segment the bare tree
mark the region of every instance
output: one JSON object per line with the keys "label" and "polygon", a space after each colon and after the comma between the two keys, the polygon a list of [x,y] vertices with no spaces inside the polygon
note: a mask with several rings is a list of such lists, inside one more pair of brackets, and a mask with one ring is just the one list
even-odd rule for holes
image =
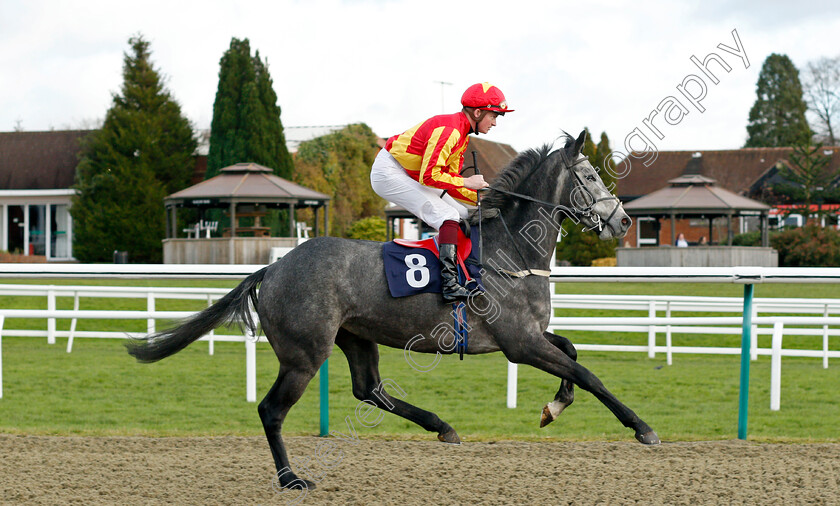
{"label": "bare tree", "polygon": [[835,128],[840,117],[840,55],[832,58],[822,57],[814,61],[808,62],[804,74],[804,97],[809,108],[818,118],[814,128],[819,136],[819,140],[831,146],[837,145],[837,139],[835,135]]}

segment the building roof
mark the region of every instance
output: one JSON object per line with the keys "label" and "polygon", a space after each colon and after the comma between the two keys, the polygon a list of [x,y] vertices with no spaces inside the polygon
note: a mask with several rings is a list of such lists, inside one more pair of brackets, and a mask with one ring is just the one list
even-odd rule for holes
{"label": "building roof", "polygon": [[331,125],[309,126],[288,126],[284,127],[284,134],[287,148],[290,153],[296,153],[301,143],[341,130],[349,125]]}
{"label": "building roof", "polygon": [[[655,160],[648,166],[644,166],[644,161],[653,155],[649,153],[635,153],[629,159],[631,163],[629,174],[617,181],[619,198],[626,202],[664,187],[667,181],[684,174],[696,174],[705,176],[716,180],[719,187],[734,193],[743,195],[748,194],[755,183],[770,171],[774,170],[779,162],[786,163],[793,148],[748,148],[733,150],[701,151],[657,151]],[[830,153],[831,159],[828,170],[840,170],[840,147],[826,147],[823,151]],[[621,164],[618,170],[627,170]]]}
{"label": "building roof", "polygon": [[726,189],[716,186],[714,179],[699,175],[685,175],[668,181],[669,185],[632,201],[624,205],[624,210],[630,215],[672,214],[681,215],[737,214],[744,211],[751,212],[768,212],[771,207],[762,203],[736,194]]}
{"label": "building roof", "polygon": [[65,189],[70,188],[74,183],[76,167],[78,163],[78,155],[81,149],[80,141],[93,130],[70,130],[66,131],[23,132],[0,132],[0,189],[9,190],[32,190]]}
{"label": "building roof", "polygon": [[224,202],[238,202],[294,204],[298,206],[315,205],[319,206],[330,200],[330,196],[299,185],[273,174],[271,169],[255,163],[241,163],[221,169],[219,175],[165,197],[166,204],[205,205],[212,205]]}
{"label": "building roof", "polygon": [[464,155],[464,162],[465,172],[469,175],[473,174],[472,169],[467,170],[465,169],[473,166],[472,151],[476,151],[476,159],[480,173],[484,176],[487,181],[492,183],[504,167],[517,156],[516,150],[508,144],[499,143],[479,138],[476,136],[470,136],[470,141],[467,150]]}

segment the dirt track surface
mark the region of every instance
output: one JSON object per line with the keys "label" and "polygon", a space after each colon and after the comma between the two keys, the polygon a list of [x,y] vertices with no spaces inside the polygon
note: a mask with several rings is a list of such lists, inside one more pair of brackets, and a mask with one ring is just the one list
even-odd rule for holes
{"label": "dirt track surface", "polygon": [[321,480],[314,491],[280,494],[272,488],[273,464],[264,438],[225,437],[213,438],[63,437],[0,435],[0,500],[5,504],[360,504],[699,504],[840,504],[840,444],[760,444],[737,441],[687,443],[665,443],[652,449],[633,442],[539,443],[520,442],[476,443],[450,446],[434,441],[345,441],[333,438],[287,438],[290,455],[298,460],[297,473]]}

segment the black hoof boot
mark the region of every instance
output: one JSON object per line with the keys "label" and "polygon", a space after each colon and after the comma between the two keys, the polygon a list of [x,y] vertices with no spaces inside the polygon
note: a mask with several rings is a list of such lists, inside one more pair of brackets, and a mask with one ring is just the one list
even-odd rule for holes
{"label": "black hoof boot", "polygon": [[458,279],[457,260],[457,250],[455,244],[441,244],[439,247],[439,256],[441,265],[442,293],[444,301],[448,302],[452,302],[460,300],[466,300],[469,296],[471,292],[460,284]]}

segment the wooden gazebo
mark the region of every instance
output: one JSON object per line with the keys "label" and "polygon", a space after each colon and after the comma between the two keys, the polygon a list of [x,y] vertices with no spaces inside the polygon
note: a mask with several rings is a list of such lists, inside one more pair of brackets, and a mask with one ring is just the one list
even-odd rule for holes
{"label": "wooden gazebo", "polygon": [[709,221],[709,239],[712,237],[712,221],[717,217],[724,217],[727,221],[727,244],[731,246],[733,233],[732,226],[732,219],[737,216],[756,216],[760,217],[761,242],[763,247],[768,247],[768,237],[767,226],[770,206],[736,194],[716,185],[716,180],[697,174],[685,174],[668,181],[669,185],[623,205],[627,214],[634,217],[645,216],[653,217],[659,220],[668,218],[671,222],[671,233],[670,244],[674,244],[676,232],[675,221],[680,218],[689,217],[703,218]]}
{"label": "wooden gazebo", "polygon": [[[324,226],[323,235],[327,235],[329,219],[328,208],[330,196],[299,185],[275,175],[271,169],[254,163],[241,163],[221,169],[219,175],[168,196],[164,200],[167,218],[166,235],[164,242],[164,263],[265,263],[269,257],[271,248],[296,246],[298,238],[271,237],[269,229],[261,221],[269,209],[284,208],[289,209],[289,230],[295,230],[295,210],[302,208],[313,208],[315,216],[314,235],[319,235],[319,209],[324,208],[323,216]],[[202,233],[191,233],[192,226],[180,231],[177,222],[178,208],[198,208],[202,217],[207,209],[224,209],[230,219],[230,226],[219,229],[210,237]],[[253,224],[240,225],[241,218],[253,218]]]}

